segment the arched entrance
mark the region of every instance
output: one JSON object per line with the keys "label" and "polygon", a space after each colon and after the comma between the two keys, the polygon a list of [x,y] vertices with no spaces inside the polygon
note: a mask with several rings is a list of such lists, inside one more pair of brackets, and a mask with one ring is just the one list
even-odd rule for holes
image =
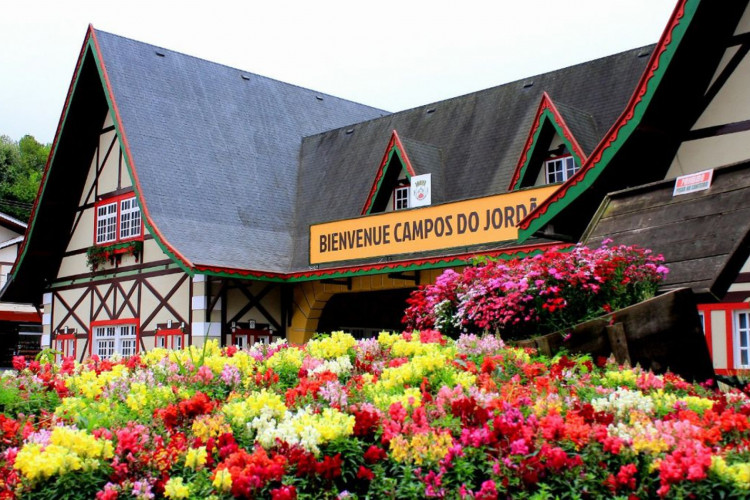
{"label": "arched entrance", "polygon": [[343,330],[359,338],[371,337],[383,330],[402,332],[403,326],[401,322],[406,306],[406,299],[414,288],[403,289],[348,293],[340,293],[332,296],[323,309],[318,325],[318,332],[327,332]]}

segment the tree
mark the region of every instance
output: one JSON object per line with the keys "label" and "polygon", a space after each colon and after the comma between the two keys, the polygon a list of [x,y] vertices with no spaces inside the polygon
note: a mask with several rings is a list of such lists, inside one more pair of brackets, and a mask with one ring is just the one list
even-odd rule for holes
{"label": "tree", "polygon": [[24,221],[28,220],[35,199],[50,150],[50,144],[44,145],[40,143],[31,135],[25,135],[20,141],[16,142],[4,135],[0,137],[0,211]]}

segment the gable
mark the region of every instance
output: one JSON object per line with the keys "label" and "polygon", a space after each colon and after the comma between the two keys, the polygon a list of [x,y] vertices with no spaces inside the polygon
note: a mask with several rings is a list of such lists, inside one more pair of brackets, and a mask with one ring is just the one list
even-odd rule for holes
{"label": "gable", "polygon": [[362,210],[362,215],[385,211],[391,198],[391,194],[397,185],[400,178],[408,182],[415,173],[403,144],[400,139],[396,130],[393,130],[388,144],[375,176],[372,187]]}
{"label": "gable", "polygon": [[648,66],[622,115],[594,150],[580,171],[522,222],[520,236],[524,240],[538,234],[558,234],[575,241],[582,234],[589,216],[594,213],[606,193],[662,179],[666,174],[683,137],[695,120],[696,107],[700,105],[707,86],[724,52],[724,45],[734,30],[748,2],[702,2],[698,0],[682,0],[677,6],[658,45],[651,55]]}
{"label": "gable", "polygon": [[549,151],[559,144],[563,145],[568,154],[572,155],[576,163],[580,167],[586,159],[586,155],[555,105],[545,91],[543,95],[530,131],[509,186],[508,191],[539,184],[538,180],[543,160],[549,157]]}

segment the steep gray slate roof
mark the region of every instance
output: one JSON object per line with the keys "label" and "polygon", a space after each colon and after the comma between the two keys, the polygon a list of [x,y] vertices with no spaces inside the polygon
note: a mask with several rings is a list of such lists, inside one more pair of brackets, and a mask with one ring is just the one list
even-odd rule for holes
{"label": "steep gray slate roof", "polygon": [[690,287],[700,293],[709,293],[719,298],[723,296],[750,254],[750,162],[715,169],[711,187],[707,190],[673,197],[675,179],[662,181],[609,194],[604,200],[598,212],[583,237],[583,241],[590,246],[598,246],[604,239],[611,238],[616,244],[637,245],[650,248],[655,252],[663,254],[670,271],[665,280],[665,287]]}
{"label": "steep gray slate roof", "polygon": [[127,139],[145,203],[155,224],[170,244],[195,264],[283,272],[288,271],[290,264],[300,144],[302,137],[384,115],[384,111],[97,30],[96,35]]}
{"label": "steep gray slate roof", "polygon": [[565,104],[559,102],[555,102],[554,98],[551,98],[574,137],[587,156],[591,153],[598,143],[604,133],[598,129],[596,121],[593,115],[579,110]]}
{"label": "steep gray slate roof", "polygon": [[[430,145],[441,152],[440,171],[432,171],[433,176],[445,183],[445,202],[506,192],[529,132],[543,93],[547,92],[553,100],[565,103],[565,119],[572,118],[571,129],[583,131],[582,146],[588,153],[624,109],[648,61],[650,46],[633,50],[459,97],[393,114],[305,138],[302,144],[296,229],[297,239],[292,270],[306,269],[308,264],[308,228],[311,223],[355,217],[360,215],[393,130],[397,131],[400,137]],[[591,138],[592,131],[598,131],[597,138]]]}

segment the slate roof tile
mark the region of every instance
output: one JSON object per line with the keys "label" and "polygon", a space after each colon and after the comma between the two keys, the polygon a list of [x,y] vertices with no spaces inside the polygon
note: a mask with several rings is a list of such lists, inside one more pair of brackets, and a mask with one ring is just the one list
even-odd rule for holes
{"label": "slate roof tile", "polygon": [[438,203],[505,192],[523,147],[542,93],[546,91],[572,110],[568,114],[588,145],[595,142],[597,133],[608,129],[625,106],[648,59],[637,57],[638,49],[394,114],[183,54],[96,30],[95,34],[144,200],[151,218],[167,242],[195,265],[285,273],[307,269],[307,230],[311,223],[359,216],[393,129],[405,138],[419,170],[430,170],[435,179]]}

